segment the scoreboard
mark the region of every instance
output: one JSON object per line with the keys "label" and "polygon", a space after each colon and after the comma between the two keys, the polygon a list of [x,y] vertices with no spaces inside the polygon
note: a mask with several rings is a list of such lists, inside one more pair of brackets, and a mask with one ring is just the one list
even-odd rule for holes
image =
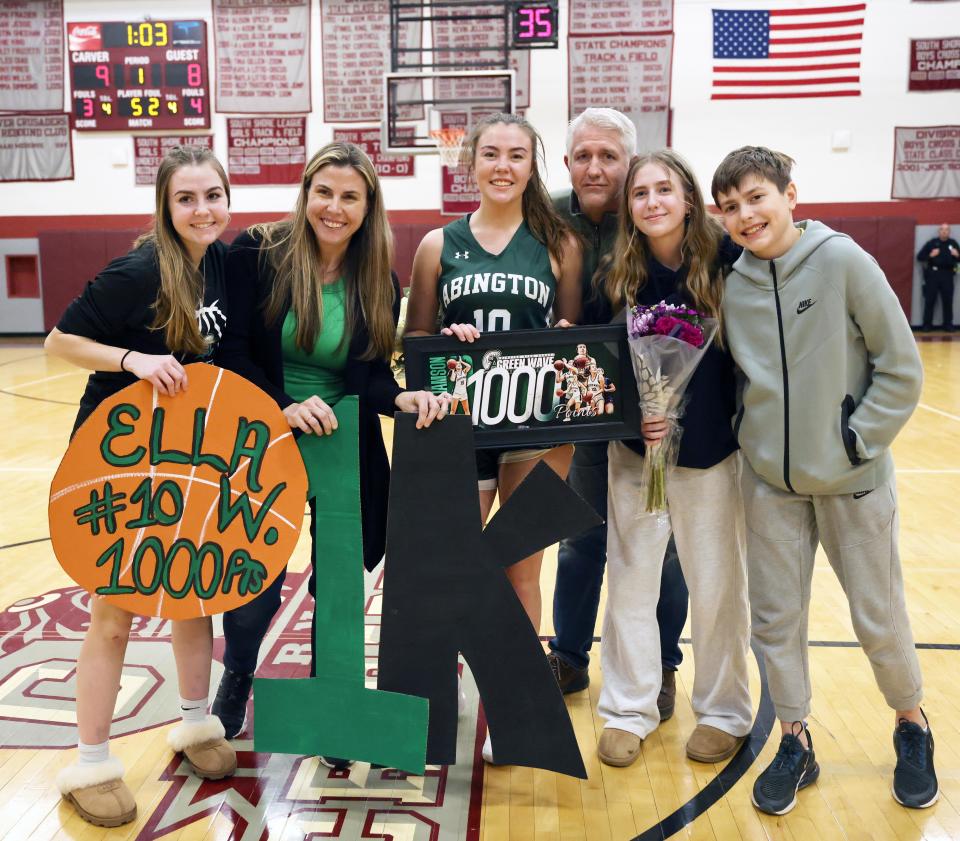
{"label": "scoreboard", "polygon": [[74,129],[90,131],[122,131],[127,130],[209,128],[210,123],[205,21],[199,20],[141,21],[128,22],[71,22],[67,24]]}

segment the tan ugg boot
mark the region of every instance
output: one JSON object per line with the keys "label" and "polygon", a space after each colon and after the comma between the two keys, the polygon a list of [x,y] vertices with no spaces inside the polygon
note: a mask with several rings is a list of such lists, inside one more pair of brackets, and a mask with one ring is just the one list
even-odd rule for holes
{"label": "tan ugg boot", "polygon": [[111,757],[108,761],[91,765],[74,764],[61,770],[57,777],[57,784],[64,799],[72,804],[82,819],[95,825],[105,827],[116,827],[136,819],[137,807],[133,795],[122,779],[124,769],[119,759]]}
{"label": "tan ugg boot", "polygon": [[182,753],[196,776],[206,779],[218,780],[234,774],[237,766],[236,754],[233,748],[224,738],[225,732],[223,725],[216,716],[208,715],[204,721],[197,723],[182,722],[174,727],[168,734],[168,745],[176,752]]}

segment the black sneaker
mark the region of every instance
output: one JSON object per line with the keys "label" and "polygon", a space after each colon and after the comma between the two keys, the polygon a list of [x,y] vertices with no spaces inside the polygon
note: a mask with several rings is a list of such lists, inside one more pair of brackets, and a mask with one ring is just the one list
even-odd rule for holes
{"label": "black sneaker", "polygon": [[[820,769],[816,761],[810,734],[801,722],[794,722],[794,733],[783,735],[777,754],[773,761],[759,776],[754,785],[751,798],[753,803],[760,811],[774,815],[783,815],[794,808],[799,790],[811,784],[818,778]],[[809,747],[805,748],[797,736],[805,730]]]}
{"label": "black sneaker", "polygon": [[903,718],[899,720],[893,738],[897,761],[894,772],[893,795],[897,802],[908,808],[926,808],[934,804],[939,796],[939,789],[933,761],[934,743],[931,731],[925,715],[921,709],[927,727],[926,731],[918,725]]}
{"label": "black sneaker", "polygon": [[589,668],[579,668],[569,665],[555,653],[551,652],[547,656],[548,662],[563,695],[585,690],[589,684]]}
{"label": "black sneaker", "polygon": [[211,711],[220,720],[224,727],[226,739],[234,739],[243,729],[245,721],[247,704],[250,694],[254,675],[234,672],[228,669],[224,669]]}

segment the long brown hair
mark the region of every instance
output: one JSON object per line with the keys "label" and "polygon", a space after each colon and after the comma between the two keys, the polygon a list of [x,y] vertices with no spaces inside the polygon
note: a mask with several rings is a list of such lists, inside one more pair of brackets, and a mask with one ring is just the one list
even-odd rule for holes
{"label": "long brown hair", "polygon": [[473,172],[479,140],[488,127],[499,124],[518,126],[529,138],[531,143],[531,175],[522,197],[522,212],[524,220],[533,236],[545,246],[558,264],[562,266],[564,244],[572,232],[555,210],[539,171],[539,164],[544,158],[544,149],[542,140],[535,128],[524,118],[510,113],[495,113],[478,121],[463,146],[461,162]]}
{"label": "long brown hair", "polygon": [[322,281],[320,274],[320,247],[307,216],[308,197],[313,176],[326,166],[351,167],[360,175],[366,186],[367,209],[364,220],[348,244],[343,264],[343,274],[346,286],[344,342],[354,335],[359,324],[366,323],[370,341],[361,359],[389,358],[395,343],[393,315],[394,292],[391,276],[392,239],[378,177],[372,163],[360,147],[348,142],[333,142],[320,149],[308,162],[302,176],[297,202],[291,214],[285,220],[253,226],[250,230],[262,238],[261,259],[265,259],[274,271],[273,287],[264,309],[268,323],[275,324],[285,317],[288,308],[292,308],[297,321],[296,346],[306,352],[312,351],[323,322]]}
{"label": "long brown hair", "polygon": [[[707,212],[700,189],[690,167],[683,158],[669,148],[645,153],[634,159],[628,171],[621,199],[615,247],[606,272],[598,272],[594,282],[599,282],[605,273],[605,291],[615,310],[636,304],[638,294],[648,281],[648,262],[652,255],[647,236],[638,230],[631,216],[631,194],[638,169],[650,163],[658,165],[677,176],[683,189],[686,213],[681,249],[682,262],[687,268],[684,284],[685,290],[695,308],[705,316],[721,320],[723,280],[716,263],[723,230],[719,222]],[[718,330],[717,341],[722,346],[722,330]]]}
{"label": "long brown hair", "polygon": [[193,266],[187,251],[173,225],[168,202],[169,184],[174,173],[186,166],[210,165],[220,177],[229,207],[230,185],[222,166],[211,150],[197,146],[186,145],[171,147],[158,168],[155,187],[155,210],[150,231],[140,236],[133,245],[136,249],[148,243],[154,243],[161,281],[154,307],[156,314],[151,328],[164,331],[165,344],[170,351],[200,355],[206,352],[208,345],[197,325],[197,307],[202,304],[204,292],[204,279],[201,270]]}

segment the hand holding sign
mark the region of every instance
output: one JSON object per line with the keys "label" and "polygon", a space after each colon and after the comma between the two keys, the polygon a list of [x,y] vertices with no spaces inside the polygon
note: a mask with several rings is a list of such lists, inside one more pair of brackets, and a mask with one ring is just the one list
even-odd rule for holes
{"label": "hand holding sign", "polygon": [[134,613],[180,620],[223,612],[251,600],[277,577],[295,547],[302,523],[307,487],[306,475],[288,424],[272,399],[241,377],[207,364],[187,365],[190,389],[171,397],[161,395],[142,380],[104,401],[78,430],[57,471],[50,491],[49,512],[52,546],[63,568],[79,585]]}

